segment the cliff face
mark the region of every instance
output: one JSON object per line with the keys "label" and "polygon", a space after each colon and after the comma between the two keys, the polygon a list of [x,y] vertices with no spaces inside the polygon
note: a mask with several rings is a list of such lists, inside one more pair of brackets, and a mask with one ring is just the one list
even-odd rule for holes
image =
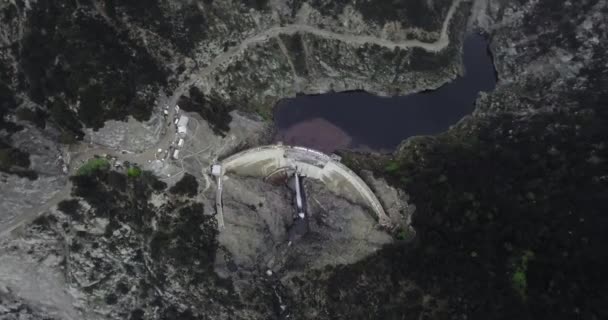
{"label": "cliff face", "polygon": [[[392,156],[345,154],[343,160],[389,182],[400,196],[405,189],[416,208],[412,222],[416,232],[416,242],[388,247],[357,263],[310,270],[285,279],[239,278],[237,285],[215,274],[217,228],[209,213],[211,195],[195,198],[173,194],[152,176],[132,179],[112,171],[73,179],[72,199],[25,229],[18,238],[2,240],[0,317],[111,318],[145,319],[256,318],[283,317],[286,304],[292,319],[493,318],[568,318],[601,319],[607,317],[604,272],[608,267],[605,244],[607,181],[608,92],[606,38],[608,5],[605,0],[566,2],[545,0],[405,1],[388,4],[381,1],[163,1],[119,3],[112,1],[23,2],[19,0],[0,3],[0,153],[2,221],[10,220],[52,197],[68,180],[61,172],[62,142],[77,143],[78,139],[117,147],[154,144],[161,127],[160,109],[179,100],[212,124],[208,132],[230,136],[233,109],[266,115],[281,97],[338,90],[362,89],[381,94],[403,93],[436,87],[460,73],[461,39],[466,27],[475,26],[488,33],[500,83],[494,92],[479,97],[475,112],[443,135],[406,140]],[[103,127],[107,120],[125,120],[130,116],[145,123],[146,139],[129,141],[130,122],[114,122]],[[200,175],[200,167],[190,163],[193,172]]]}

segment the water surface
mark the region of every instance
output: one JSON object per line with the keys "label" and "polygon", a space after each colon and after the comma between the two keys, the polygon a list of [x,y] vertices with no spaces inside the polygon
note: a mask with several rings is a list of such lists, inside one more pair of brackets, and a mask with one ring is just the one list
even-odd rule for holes
{"label": "water surface", "polygon": [[394,97],[380,97],[364,92],[331,93],[318,95],[306,95],[282,100],[276,105],[274,118],[277,131],[276,140],[289,144],[305,146],[329,152],[339,148],[368,149],[379,151],[392,151],[405,139],[412,136],[436,134],[444,131],[474,110],[474,102],[480,91],[491,91],[496,85],[496,76],[486,37],[475,33],[467,37],[464,44],[464,59],[465,75],[435,90]]}

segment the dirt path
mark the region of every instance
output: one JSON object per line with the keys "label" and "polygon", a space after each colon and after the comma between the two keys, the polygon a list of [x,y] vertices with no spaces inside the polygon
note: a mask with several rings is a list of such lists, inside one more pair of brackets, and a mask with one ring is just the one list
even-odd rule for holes
{"label": "dirt path", "polygon": [[437,52],[442,50],[449,45],[449,35],[448,28],[454,14],[461,3],[466,2],[471,0],[454,0],[449,10],[443,23],[439,39],[434,42],[423,42],[419,40],[408,40],[397,42],[373,36],[341,34],[326,30],[313,26],[302,24],[294,24],[282,26],[275,26],[255,35],[245,39],[238,45],[230,48],[225,52],[219,55],[206,67],[197,72],[200,77],[204,77],[208,76],[216,69],[253,45],[266,42],[281,35],[291,35],[299,33],[306,33],[311,34],[329,39],[341,41],[353,45],[360,45],[372,44],[391,49],[400,48],[404,49],[413,48],[421,48],[430,52]]}
{"label": "dirt path", "polygon": [[13,231],[22,225],[27,222],[33,221],[36,217],[50,208],[54,207],[60,202],[65,199],[69,197],[71,192],[72,186],[71,182],[68,180],[67,184],[51,198],[43,204],[27,210],[22,213],[16,218],[14,220],[3,223],[2,228],[0,231],[0,239],[8,235]]}

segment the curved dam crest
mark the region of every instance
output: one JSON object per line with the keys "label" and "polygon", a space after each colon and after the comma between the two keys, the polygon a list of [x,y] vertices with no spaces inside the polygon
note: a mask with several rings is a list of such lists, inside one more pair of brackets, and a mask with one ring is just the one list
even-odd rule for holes
{"label": "curved dam crest", "polygon": [[436,134],[445,131],[465,116],[473,112],[475,100],[480,92],[493,90],[497,80],[495,69],[489,49],[489,41],[484,35],[472,34],[466,37],[463,48],[463,62],[465,69],[465,74],[437,89],[403,96],[383,97],[360,91],[301,96],[281,100],[275,108],[274,119],[277,132],[275,139],[289,145],[303,146],[329,153],[341,148],[347,148],[363,150],[370,149],[377,151],[391,152],[404,140],[411,136]]}
{"label": "curved dam crest", "polygon": [[374,212],[380,225],[387,226],[392,222],[385,212],[380,202],[374,193],[360,177],[334,157],[309,148],[280,145],[269,145],[246,150],[233,155],[221,161],[222,175],[231,173],[244,176],[267,177],[275,172],[284,168],[292,168],[302,175],[319,181],[325,184],[329,190],[352,201],[366,206]]}

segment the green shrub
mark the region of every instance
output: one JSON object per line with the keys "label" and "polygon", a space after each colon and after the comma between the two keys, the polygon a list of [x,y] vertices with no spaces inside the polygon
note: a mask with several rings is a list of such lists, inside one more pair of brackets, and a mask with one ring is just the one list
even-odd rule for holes
{"label": "green shrub", "polygon": [[81,206],[78,200],[76,199],[72,199],[68,200],[64,200],[58,203],[57,207],[59,211],[60,211],[69,216],[73,219],[79,221],[82,217],[80,213]]}
{"label": "green shrub", "polygon": [[390,162],[385,168],[385,171],[391,173],[398,171],[400,167],[399,163],[395,161],[392,161],[394,162]]}
{"label": "green shrub", "polygon": [[408,234],[406,229],[402,228],[397,232],[396,237],[396,239],[399,240],[406,240],[408,238]]}
{"label": "green shrub", "polygon": [[127,170],[127,176],[133,178],[139,177],[141,175],[142,171],[139,167],[133,166]]}
{"label": "green shrub", "polygon": [[191,174],[185,173],[183,177],[173,186],[169,190],[170,193],[184,196],[193,197],[198,193],[198,183],[195,177]]}
{"label": "green shrub", "polygon": [[513,273],[511,279],[511,283],[512,287],[524,301],[527,296],[527,274],[528,264],[529,260],[533,258],[535,254],[531,251],[527,250],[522,253],[517,262],[512,265]]}
{"label": "green shrub", "polygon": [[77,174],[78,175],[90,175],[95,172],[98,171],[104,171],[110,169],[110,164],[106,159],[102,158],[93,158],[88,161],[82,166],[78,169]]}
{"label": "green shrub", "polygon": [[234,110],[235,106],[224,103],[221,98],[215,95],[205,95],[202,91],[195,87],[189,89],[189,96],[180,96],[178,103],[184,111],[197,112],[201,117],[207,121],[216,135],[224,136],[230,129],[229,125],[232,120],[232,116],[230,115],[230,111]]}

